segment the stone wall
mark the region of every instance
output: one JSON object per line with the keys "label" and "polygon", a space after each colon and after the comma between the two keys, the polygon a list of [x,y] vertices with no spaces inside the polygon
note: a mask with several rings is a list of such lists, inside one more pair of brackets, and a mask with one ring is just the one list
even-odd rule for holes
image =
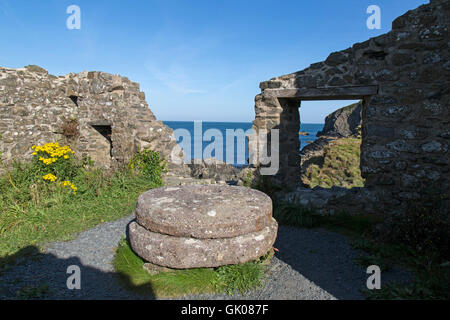
{"label": "stone wall", "polygon": [[[173,135],[173,131],[156,119],[145,100],[145,94],[140,91],[138,84],[124,77],[101,72],[84,72],[57,77],[49,74],[46,70],[36,66],[29,66],[19,69],[11,69],[0,67],[0,151],[4,162],[8,163],[14,159],[26,160],[31,157],[30,147],[34,145],[57,141],[71,146],[79,156],[89,156],[99,167],[115,167],[127,162],[137,148],[147,148],[158,152],[170,162],[170,154],[177,144]],[[67,130],[68,125],[77,130]]]}
{"label": "stone wall", "polygon": [[410,200],[422,198],[425,194],[440,195],[449,201],[450,177],[449,143],[450,133],[450,73],[449,50],[450,1],[432,0],[429,4],[410,11],[395,20],[389,33],[358,43],[345,50],[332,53],[325,61],[312,64],[309,68],[260,83],[261,93],[255,97],[255,118],[252,129],[280,129],[280,171],[272,179],[276,184],[295,185],[299,182],[300,165],[298,139],[299,123],[299,107],[302,100],[363,99],[362,126],[361,170],[366,182],[366,189],[375,191],[380,208],[384,205],[389,211]]}

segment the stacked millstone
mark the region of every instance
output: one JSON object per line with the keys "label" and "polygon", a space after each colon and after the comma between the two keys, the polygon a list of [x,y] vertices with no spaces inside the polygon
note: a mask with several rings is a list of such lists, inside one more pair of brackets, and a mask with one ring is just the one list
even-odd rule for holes
{"label": "stacked millstone", "polygon": [[270,251],[276,238],[278,226],[272,215],[272,201],[268,196],[261,192],[249,188],[224,185],[191,185],[176,187],[166,187],[150,190],[139,197],[136,212],[136,220],[129,224],[129,235],[131,246],[135,253],[145,260],[153,265],[176,269],[215,267],[224,265],[244,263],[259,258]]}

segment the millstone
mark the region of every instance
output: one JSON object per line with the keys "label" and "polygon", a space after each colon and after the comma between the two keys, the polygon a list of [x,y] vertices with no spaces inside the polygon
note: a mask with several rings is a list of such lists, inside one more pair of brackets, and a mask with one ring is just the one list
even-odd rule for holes
{"label": "millstone", "polygon": [[133,251],[145,260],[157,265],[176,269],[208,267],[217,267],[223,265],[244,263],[258,258],[269,252],[275,242],[278,226],[276,221],[272,218],[269,224],[261,230],[251,233],[235,237],[218,239],[198,239],[187,237],[179,237],[162,234],[150,231],[133,221],[129,226],[129,231],[130,243]]}
{"label": "millstone", "polygon": [[272,215],[272,201],[267,195],[259,191],[244,187],[217,185],[188,185],[190,186],[168,187],[153,189],[139,196],[136,211],[136,221],[142,226],[153,232],[180,237],[189,237],[201,239],[222,238],[234,237],[262,230],[270,223]]}
{"label": "millstone", "polygon": [[276,221],[272,217],[272,201],[268,196],[261,192],[249,188],[232,186],[216,185],[187,185],[175,187],[165,187],[151,190],[139,196],[136,212],[136,219],[128,227],[130,243],[135,253],[145,260],[153,265],[175,269],[219,267],[223,265],[244,263],[259,258],[270,251],[276,238],[278,226]]}

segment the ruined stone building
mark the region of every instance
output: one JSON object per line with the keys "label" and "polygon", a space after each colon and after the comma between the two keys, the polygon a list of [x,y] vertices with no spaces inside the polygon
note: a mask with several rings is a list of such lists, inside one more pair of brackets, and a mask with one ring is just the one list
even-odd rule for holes
{"label": "ruined stone building", "polygon": [[450,71],[449,50],[450,0],[431,0],[429,4],[407,12],[393,21],[391,32],[354,45],[348,49],[330,54],[325,61],[315,63],[304,70],[274,78],[260,84],[261,92],[255,99],[255,118],[252,128],[257,131],[264,129],[279,129],[280,139],[280,170],[272,180],[275,184],[296,186],[300,180],[299,127],[300,123],[299,112],[302,100],[362,100],[362,128],[361,171],[365,181],[365,188],[373,193],[377,208],[391,211],[410,200],[419,199],[426,193],[444,198],[449,208],[450,172],[449,148],[450,130]]}
{"label": "ruined stone building", "polygon": [[[273,183],[285,186],[297,186],[300,182],[299,108],[304,100],[362,100],[362,126],[361,171],[369,198],[354,194],[350,197],[359,200],[363,208],[369,200],[376,203],[376,208],[394,211],[408,201],[422,198],[424,194],[439,195],[450,206],[449,144],[450,132],[450,75],[449,46],[450,0],[431,0],[429,4],[407,12],[392,23],[392,31],[332,54],[324,61],[313,64],[304,70],[274,78],[260,84],[261,92],[255,99],[255,119],[252,126],[255,131],[279,129],[280,137],[279,154],[280,160],[278,173],[272,177]],[[53,141],[68,144],[81,156],[89,156],[98,166],[115,167],[127,162],[137,148],[147,148],[157,151],[171,164],[171,153],[177,145],[172,130],[156,120],[137,84],[124,77],[100,72],[84,72],[56,77],[36,65],[18,69],[0,68],[0,152],[5,163],[15,159],[23,160],[31,157],[30,146]],[[262,150],[252,149],[251,152],[258,160]],[[342,197],[335,202],[343,203]]]}
{"label": "ruined stone building", "polygon": [[171,129],[156,120],[145,99],[145,94],[139,90],[139,85],[124,77],[100,72],[84,72],[57,77],[49,74],[46,70],[36,66],[28,66],[20,69],[0,68],[0,150],[3,161],[9,162],[14,159],[25,160],[31,157],[30,146],[55,141],[70,145],[77,155],[89,157],[99,166],[108,168],[115,167],[127,162],[137,148],[147,148],[157,151],[165,158],[170,161],[169,155],[177,144]]}

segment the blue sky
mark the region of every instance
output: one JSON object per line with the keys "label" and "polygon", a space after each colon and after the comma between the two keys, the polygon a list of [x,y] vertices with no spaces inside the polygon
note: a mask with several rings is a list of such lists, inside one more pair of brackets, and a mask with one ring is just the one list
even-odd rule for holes
{"label": "blue sky", "polygon": [[[152,111],[161,120],[248,121],[254,119],[254,96],[259,93],[259,83],[273,77],[301,70],[313,63],[324,60],[331,52],[348,48],[353,44],[389,31],[394,18],[429,1],[422,0],[321,0],[309,1],[241,0],[237,1],[201,0],[145,0],[140,1],[86,0],[71,1],[59,0],[0,0],[0,66],[16,68],[31,64],[42,66],[52,74],[59,75],[87,70],[94,70],[120,74],[140,83]],[[301,117],[303,122],[320,123],[326,115],[346,103],[341,101],[327,102],[302,102]],[[81,30],[66,29],[66,8],[73,3],[81,8]],[[381,30],[370,30],[366,27],[367,7],[374,4],[381,8]]]}

